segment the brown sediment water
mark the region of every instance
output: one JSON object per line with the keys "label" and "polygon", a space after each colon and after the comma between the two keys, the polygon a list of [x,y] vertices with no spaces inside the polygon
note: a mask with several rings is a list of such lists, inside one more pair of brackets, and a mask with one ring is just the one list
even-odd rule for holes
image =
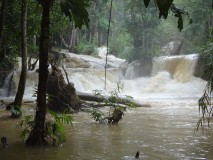
{"label": "brown sediment water", "polygon": [[122,121],[117,125],[107,125],[95,123],[88,113],[79,113],[74,115],[74,121],[73,126],[65,126],[66,130],[67,142],[64,143],[62,147],[55,147],[51,146],[45,147],[39,147],[33,148],[25,146],[19,139],[20,130],[16,126],[19,120],[8,119],[7,117],[8,113],[5,111],[1,111],[0,124],[0,136],[6,136],[10,147],[6,148],[0,147],[0,160],[21,160],[25,159],[36,160],[57,160],[61,159],[80,160],[102,160],[117,160],[129,156],[135,156],[136,151],[140,151],[140,159],[156,159],[160,160],[171,159],[184,159],[188,160],[195,159],[213,159],[213,146],[212,142],[213,138],[211,131],[201,132],[202,131],[195,132],[196,124],[199,117],[198,109],[196,105],[196,99],[189,98],[191,99],[180,99],[176,101],[169,99],[165,100],[146,101],[153,106],[149,108],[138,108],[130,110],[126,113]]}
{"label": "brown sediment water", "polygon": [[[178,160],[213,159],[213,135],[211,130],[199,131],[195,131],[197,122],[199,118],[198,103],[198,99],[202,94],[206,84],[206,81],[193,76],[194,67],[197,60],[197,55],[180,55],[182,56],[160,57],[153,60],[153,69],[151,77],[139,77],[135,79],[131,79],[131,77],[126,78],[123,73],[123,69],[116,68],[108,69],[107,76],[107,87],[108,91],[116,87],[116,82],[122,82],[124,85],[122,95],[130,95],[142,103],[152,105],[148,108],[138,108],[130,110],[126,113],[122,121],[117,125],[107,125],[95,123],[88,113],[80,113],[73,115],[74,119],[73,126],[65,126],[66,130],[67,142],[62,146],[55,147],[51,146],[45,147],[27,147],[19,139],[20,129],[17,129],[17,124],[19,120],[8,119],[8,112],[4,111],[0,111],[0,136],[6,136],[8,139],[9,147],[4,149],[0,147],[0,160],[21,160],[25,159],[34,160],[102,160],[117,160],[134,156],[138,150],[140,153],[140,159],[155,160]],[[104,85],[104,68],[90,68],[82,69],[66,68],[70,81],[74,83],[77,91],[84,92],[91,92],[96,89],[103,89]],[[30,71],[25,94],[25,98],[31,97],[34,91],[33,87],[38,83],[35,81],[37,73]],[[17,84],[17,80],[18,71],[14,74],[15,84]],[[126,70],[129,72],[134,72],[134,67]]]}

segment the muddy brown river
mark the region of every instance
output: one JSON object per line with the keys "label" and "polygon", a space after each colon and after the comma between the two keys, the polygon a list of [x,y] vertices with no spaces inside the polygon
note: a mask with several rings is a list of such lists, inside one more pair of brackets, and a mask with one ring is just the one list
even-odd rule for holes
{"label": "muddy brown river", "polygon": [[9,147],[5,149],[0,146],[0,160],[82,160],[121,160],[135,155],[136,151],[140,151],[140,159],[147,160],[176,160],[213,159],[213,135],[211,130],[199,131],[195,132],[196,125],[199,115],[197,104],[197,99],[181,99],[177,100],[169,99],[146,101],[153,106],[150,108],[138,108],[130,110],[126,113],[122,121],[117,125],[112,125],[96,124],[88,113],[79,113],[74,115],[74,119],[73,126],[66,126],[66,131],[67,141],[62,146],[55,147],[51,146],[39,148],[33,148],[25,146],[23,142],[20,141],[19,136],[20,131],[17,127],[18,120],[7,119],[8,112],[4,111],[1,111],[0,124],[0,136],[6,136],[8,139]]}
{"label": "muddy brown river", "polygon": [[[6,136],[8,139],[9,147],[5,149],[0,143],[0,160],[113,160],[132,159],[136,152],[140,151],[140,159],[147,160],[213,160],[213,136],[212,129],[208,129],[196,131],[196,127],[199,116],[197,101],[202,94],[206,85],[206,81],[194,76],[194,68],[198,58],[196,54],[191,55],[169,56],[158,57],[153,59],[152,75],[148,77],[140,75],[136,72],[137,64],[129,65],[124,73],[122,65],[123,61],[112,58],[109,63],[115,68],[109,69],[107,73],[107,87],[109,92],[114,88],[118,82],[122,82],[124,85],[123,95],[129,95],[145,104],[149,104],[153,107],[147,108],[137,108],[128,111],[122,120],[118,125],[107,125],[95,123],[88,113],[80,113],[73,115],[74,119],[73,126],[66,126],[66,132],[67,142],[61,146],[55,147],[51,146],[34,148],[25,146],[19,139],[20,131],[17,127],[18,120],[13,120],[8,118],[9,113],[5,111],[0,111],[0,136]],[[70,81],[74,83],[77,91],[92,93],[93,90],[98,90],[103,89],[104,83],[104,70],[103,66],[105,60],[96,59],[86,56],[85,61],[90,61],[92,65],[90,68],[71,68],[67,63],[66,68]],[[31,98],[35,90],[34,87],[37,82],[37,73],[31,70],[28,74],[25,95],[25,99]],[[20,69],[14,72],[12,79],[16,87],[17,86],[20,73]],[[8,90],[6,81],[2,88],[0,88],[0,98],[5,96]],[[83,58],[82,55],[78,58]]]}

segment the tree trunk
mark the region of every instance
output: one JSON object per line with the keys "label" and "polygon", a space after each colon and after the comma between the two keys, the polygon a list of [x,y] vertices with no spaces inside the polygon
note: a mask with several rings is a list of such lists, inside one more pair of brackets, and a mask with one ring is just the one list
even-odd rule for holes
{"label": "tree trunk", "polygon": [[21,36],[21,46],[22,64],[22,68],[20,77],[19,82],[18,89],[16,95],[15,100],[13,104],[13,105],[17,105],[17,106],[21,107],[23,97],[25,89],[26,78],[27,72],[27,37],[26,33],[27,21],[27,0],[22,0],[21,3]]}
{"label": "tree trunk", "polygon": [[103,39],[103,34],[100,30],[98,33],[98,47],[100,47],[104,44]]}
{"label": "tree trunk", "polygon": [[38,84],[37,101],[37,108],[34,122],[35,122],[34,126],[26,142],[27,145],[40,145],[46,144],[45,137],[45,121],[47,109],[46,98],[46,93],[48,74],[48,62],[49,42],[49,26],[50,22],[49,15],[52,2],[51,0],[44,0],[39,3],[41,3],[43,12],[42,11],[41,30],[40,40],[39,61],[39,80]]}
{"label": "tree trunk", "polygon": [[5,13],[7,2],[7,0],[2,0],[0,14],[0,62],[4,59],[5,55],[4,52],[4,48],[3,50],[2,46],[3,48],[2,43],[3,39],[2,41],[3,37],[2,39],[3,31],[4,21],[5,17]]}
{"label": "tree trunk", "polygon": [[180,55],[180,52],[182,48],[183,44],[183,39],[180,44],[178,46],[176,50],[173,54],[174,55]]}
{"label": "tree trunk", "polygon": [[0,13],[0,44],[1,44],[3,29],[5,16],[5,12],[7,0],[3,0],[2,3]]}
{"label": "tree trunk", "polygon": [[70,41],[69,48],[70,51],[74,51],[75,47],[76,47],[77,39],[77,31],[79,31],[75,28],[70,29],[72,30],[71,33]]}
{"label": "tree trunk", "polygon": [[28,70],[34,71],[32,70],[34,70],[39,59],[38,58],[32,63],[31,64],[32,57],[29,57],[29,59],[27,63],[28,63]]}
{"label": "tree trunk", "polygon": [[61,42],[67,50],[68,48],[69,50],[69,45],[68,44],[64,38],[62,34],[58,35],[60,36]]}

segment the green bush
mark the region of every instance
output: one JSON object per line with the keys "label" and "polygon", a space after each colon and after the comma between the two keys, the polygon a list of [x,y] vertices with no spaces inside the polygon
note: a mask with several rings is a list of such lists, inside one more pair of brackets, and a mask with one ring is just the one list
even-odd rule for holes
{"label": "green bush", "polygon": [[10,110],[11,114],[12,119],[13,118],[17,118],[21,117],[22,113],[21,108],[19,106],[13,105],[12,105]]}
{"label": "green bush", "polygon": [[201,111],[201,118],[198,120],[197,125],[197,130],[200,128],[204,128],[206,125],[206,123],[209,128],[211,123],[212,125],[213,115],[213,99],[212,95],[213,91],[213,72],[212,74],[213,66],[213,38],[211,38],[207,45],[203,48],[203,50],[201,54],[205,59],[204,73],[205,74],[209,74],[210,78],[211,79],[209,79],[203,94],[199,100],[198,102],[199,108],[200,113]]}
{"label": "green bush", "polygon": [[102,95],[101,91],[95,90],[95,91],[94,95],[100,99],[100,102],[96,105],[98,106],[102,106],[109,107],[109,111],[107,112],[108,114],[103,113],[100,109],[94,107],[90,114],[95,121],[100,123],[117,124],[122,118],[127,109],[135,108],[136,106],[134,102],[133,101],[132,102],[133,98],[129,96],[126,96],[126,100],[122,101],[122,100],[119,96],[123,88],[123,84],[119,83],[117,83],[117,88],[116,88],[108,94],[111,95],[107,98],[104,98],[103,93]]}
{"label": "green bush", "polygon": [[109,39],[109,43],[110,53],[121,58],[127,59],[131,56],[132,52],[131,38],[130,38],[129,34],[125,33],[122,33],[118,32],[120,33],[115,33],[112,38]]}
{"label": "green bush", "polygon": [[[57,113],[50,110],[48,110],[48,114],[45,121],[45,137],[47,141],[52,142],[55,146],[56,143],[61,144],[66,141],[65,131],[63,125],[64,124],[72,124],[72,119],[71,115],[63,114],[57,114]],[[26,139],[29,135],[35,123],[32,115],[28,115],[24,117],[24,118],[19,124],[19,126],[23,129],[21,133],[20,138],[25,141]]]}
{"label": "green bush", "polygon": [[83,42],[79,42],[76,48],[75,49],[76,52],[80,54],[95,55],[97,55],[96,46],[92,43]]}

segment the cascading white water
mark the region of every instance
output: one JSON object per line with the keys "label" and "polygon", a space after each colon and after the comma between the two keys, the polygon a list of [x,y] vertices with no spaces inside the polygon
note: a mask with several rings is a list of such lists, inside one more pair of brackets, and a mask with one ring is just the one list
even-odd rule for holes
{"label": "cascading white water", "polygon": [[[94,90],[102,90],[104,89],[105,77],[104,79],[105,72],[104,74],[104,69],[84,69],[76,71],[76,70],[71,69],[67,69],[68,74],[70,75],[69,77],[70,81],[74,83],[76,89],[80,92],[85,92],[90,93]],[[106,82],[107,86],[106,85],[107,90],[110,90],[116,87],[116,82],[118,82],[122,80],[123,79],[123,75],[121,69],[108,69],[107,72],[107,79],[106,77],[107,83]]]}
{"label": "cascading white water", "polygon": [[140,69],[140,63],[138,61],[134,61],[134,62],[129,64],[125,74],[125,78],[128,79],[133,79],[137,77],[138,77],[137,72],[136,70]]}
{"label": "cascading white water", "polygon": [[169,73],[172,77],[174,79],[179,82],[185,82],[190,81],[193,77],[194,70],[198,57],[196,54],[193,54],[189,55],[171,56],[166,56],[155,58],[154,60],[152,74],[153,76],[157,74],[161,71],[165,71]]}
{"label": "cascading white water", "polygon": [[[69,80],[74,83],[74,85],[77,91],[82,92],[92,93],[95,90],[104,90],[105,84],[105,69],[104,69],[106,61],[105,62],[106,49],[104,46],[103,48],[99,48],[99,57],[101,58],[97,58],[85,55],[79,55],[68,53],[66,54],[67,58],[69,57],[73,58],[74,57],[78,59],[78,61],[83,61],[87,63],[87,66],[91,66],[90,67],[84,68],[71,68],[67,67],[70,65],[66,65],[66,70],[68,74]],[[117,58],[111,55],[109,55],[108,60],[108,64],[106,80],[106,88],[108,91],[111,90],[116,87],[116,83],[124,79],[124,76],[125,60]]]}
{"label": "cascading white water", "polygon": [[13,77],[14,71],[10,72],[4,80],[2,88],[0,88],[0,97],[5,97],[10,95],[10,93],[11,81]]}
{"label": "cascading white water", "polygon": [[193,74],[194,70],[198,57],[195,53],[191,55],[171,56],[166,56],[155,58],[153,59],[153,63],[152,76],[148,78],[146,77],[142,77],[132,80],[124,80],[125,86],[125,93],[131,93],[132,96],[138,99],[145,99],[168,98],[182,98],[197,97],[201,96],[201,94],[207,82],[199,78],[194,77]]}
{"label": "cascading white water", "polygon": [[[124,85],[123,95],[129,95],[139,100],[149,99],[164,98],[170,98],[197,97],[201,96],[201,94],[207,82],[199,78],[193,77],[194,68],[196,64],[197,60],[197,54],[192,55],[170,56],[159,57],[153,59],[152,77],[141,77],[134,79],[126,79],[124,74],[128,75],[128,73],[124,73],[124,68],[125,61],[114,57],[110,57],[109,62],[111,68],[107,68],[107,91],[110,91],[116,88],[116,83],[121,81]],[[104,68],[105,60],[88,56],[70,54],[70,52],[67,57],[75,57],[83,61],[88,63],[91,67],[87,68],[68,68],[69,64],[65,64],[68,75],[71,82],[73,82],[77,91],[91,93],[95,90],[104,90]],[[37,83],[37,79],[38,75],[35,71],[28,71],[26,89],[25,94],[25,98],[31,97],[35,91],[35,87]],[[17,87],[20,74],[20,70],[14,72],[13,80]],[[127,68],[127,71],[132,70]]]}
{"label": "cascading white water", "polygon": [[[36,88],[38,81],[38,73],[34,71],[28,71],[27,74],[27,78],[25,86],[25,91],[24,98],[29,99],[30,99],[34,96],[37,86]],[[18,70],[14,72],[13,79],[13,80],[15,83],[15,87],[17,90],[18,86],[19,80],[21,72],[21,71],[19,68]]]}

